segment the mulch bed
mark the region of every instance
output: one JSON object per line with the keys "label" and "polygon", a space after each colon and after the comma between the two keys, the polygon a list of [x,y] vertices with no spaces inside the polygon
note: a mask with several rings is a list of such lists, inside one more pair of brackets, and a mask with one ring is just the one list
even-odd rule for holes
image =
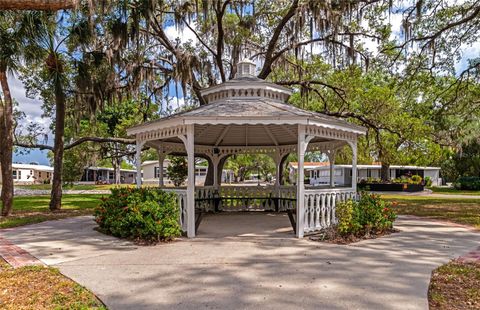
{"label": "mulch bed", "polygon": [[399,230],[395,229],[375,233],[371,233],[359,236],[353,235],[341,236],[334,228],[330,228],[321,231],[318,233],[309,236],[309,240],[319,242],[323,242],[337,244],[344,244],[342,245],[348,244],[355,243],[363,240],[374,239],[389,235],[393,233],[399,232]]}
{"label": "mulch bed", "polygon": [[23,309],[106,309],[102,302],[93,294],[78,284],[62,275],[57,269],[43,266],[29,266],[14,269],[0,258],[0,309],[13,309],[11,310]]}
{"label": "mulch bed", "polygon": [[445,310],[480,309],[480,262],[462,262],[458,260],[454,260],[449,263],[439,267],[433,271],[428,293],[430,310]]}

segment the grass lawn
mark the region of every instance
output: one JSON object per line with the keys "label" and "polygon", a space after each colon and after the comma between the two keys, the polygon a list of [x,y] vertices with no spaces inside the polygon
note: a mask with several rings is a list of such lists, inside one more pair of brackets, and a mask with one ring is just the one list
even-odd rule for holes
{"label": "grass lawn", "polygon": [[442,266],[433,271],[428,294],[429,300],[429,308],[433,310],[440,309],[480,309],[480,263],[463,263],[456,261],[451,262]]}
{"label": "grass lawn", "polygon": [[[122,186],[133,186],[131,185],[126,185],[104,184],[100,185],[94,184],[75,184],[73,185],[63,185],[63,189],[66,190],[108,190],[115,187]],[[15,185],[16,188],[34,190],[51,190],[51,184],[32,184],[28,185]]]}
{"label": "grass lawn", "polygon": [[457,223],[470,225],[480,230],[480,199],[443,198],[423,196],[382,195],[382,197],[388,200],[397,202],[399,204],[395,207],[395,211],[399,214],[420,216],[449,221]]}
{"label": "grass lawn", "polygon": [[57,269],[49,267],[36,266],[13,269],[4,261],[0,257],[0,308],[4,309],[106,309],[106,307],[90,292],[78,284],[62,275]]}
{"label": "grass lawn", "polygon": [[98,204],[100,202],[100,198],[106,195],[94,194],[85,195],[77,194],[69,194],[63,195],[62,204],[62,210],[57,212],[49,212],[49,206],[50,196],[20,196],[14,198],[13,212],[12,215],[6,218],[0,216],[0,228],[5,228],[37,223],[44,221],[69,217],[74,216],[91,214],[93,210]]}
{"label": "grass lawn", "polygon": [[480,197],[480,191],[456,190],[458,189],[446,187],[431,187],[427,189],[429,189],[433,192],[437,194],[446,194],[465,195],[479,195]]}

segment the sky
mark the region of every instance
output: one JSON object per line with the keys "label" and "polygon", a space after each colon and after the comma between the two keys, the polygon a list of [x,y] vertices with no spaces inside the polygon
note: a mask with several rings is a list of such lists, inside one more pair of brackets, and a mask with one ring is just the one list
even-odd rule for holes
{"label": "sky", "polygon": [[[8,80],[12,97],[19,103],[18,109],[24,112],[26,116],[25,123],[30,122],[35,122],[41,124],[44,128],[48,128],[50,124],[50,118],[42,118],[42,102],[38,99],[32,99],[27,97],[25,93],[25,89],[22,82],[15,77],[17,76],[9,76]],[[23,163],[37,162],[38,164],[45,165],[49,165],[49,162],[47,158],[47,152],[34,149],[27,154],[20,154],[14,153],[13,160],[14,162]],[[48,141],[50,145],[54,141]]]}
{"label": "sky", "polygon": [[[12,96],[19,104],[19,109],[25,113],[26,117],[25,122],[35,122],[41,124],[44,128],[48,129],[51,119],[42,117],[42,104],[41,100],[28,98],[26,96],[24,87],[21,81],[14,76],[9,76],[9,83],[11,90]],[[48,151],[31,150],[28,154],[14,154],[13,162],[25,163],[36,162],[40,164],[48,165],[49,163],[47,156]],[[457,73],[467,66],[468,59],[480,57],[480,42],[476,42],[470,46],[466,46],[462,47],[462,60],[456,64]],[[192,40],[193,44],[198,43],[194,33],[187,28],[180,32],[175,26],[167,26],[165,29],[167,36],[172,40],[180,39],[182,43]],[[393,31],[392,36],[397,37],[401,37],[400,28],[402,20],[401,14],[392,14],[389,16]],[[179,88],[178,98],[175,97],[174,91],[170,91],[173,95],[171,103],[173,109],[177,108],[177,101],[179,106],[184,105],[184,99]],[[375,50],[377,44],[372,41],[365,41],[365,46],[371,50]],[[53,138],[50,134],[48,144],[53,145]]]}

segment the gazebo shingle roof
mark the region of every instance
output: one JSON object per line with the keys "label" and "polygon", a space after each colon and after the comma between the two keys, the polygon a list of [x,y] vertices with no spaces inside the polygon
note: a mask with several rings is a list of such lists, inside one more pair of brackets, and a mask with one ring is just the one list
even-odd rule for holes
{"label": "gazebo shingle roof", "polygon": [[147,122],[131,128],[132,129],[138,128],[157,123],[159,125],[167,120],[184,119],[191,119],[214,118],[223,120],[244,118],[263,119],[267,125],[269,119],[300,119],[305,118],[342,126],[355,130],[363,132],[365,131],[364,127],[359,126],[338,118],[315,112],[301,109],[290,104],[276,102],[262,98],[235,98],[211,103],[189,110],[174,114],[170,116]]}

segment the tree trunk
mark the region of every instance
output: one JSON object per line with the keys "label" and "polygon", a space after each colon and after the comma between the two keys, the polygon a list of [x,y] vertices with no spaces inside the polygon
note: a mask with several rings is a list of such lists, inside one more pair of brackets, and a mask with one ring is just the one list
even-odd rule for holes
{"label": "tree trunk", "polygon": [[77,0],[26,0],[22,1],[14,0],[0,0],[0,10],[40,10],[55,11],[64,9],[68,9],[77,8],[79,1]]}
{"label": "tree trunk", "polygon": [[390,165],[388,163],[382,162],[381,165],[381,180],[385,182],[389,181],[390,180],[390,176],[389,171]]}
{"label": "tree trunk", "polygon": [[207,160],[208,165],[207,172],[204,184],[204,186],[212,186],[214,182],[214,174],[213,163],[211,159],[208,156],[204,158]]}
{"label": "tree trunk", "polygon": [[282,156],[282,158],[279,167],[280,168],[279,175],[279,184],[281,185],[285,185],[284,174],[284,166],[287,159],[289,155],[289,154]]}
{"label": "tree trunk", "polygon": [[121,170],[120,172],[121,166],[121,157],[116,157],[113,159],[114,175],[114,183],[118,185],[119,184],[121,184]]}
{"label": "tree trunk", "polygon": [[54,168],[50,206],[50,210],[55,211],[61,209],[62,189],[63,164],[64,146],[65,113],[65,96],[61,79],[57,76],[55,83],[55,101],[56,105],[55,122],[55,128],[54,147],[53,151],[54,155]]}
{"label": "tree trunk", "polygon": [[1,216],[6,216],[11,215],[13,203],[13,192],[14,190],[12,165],[13,145],[13,100],[12,100],[8,83],[6,71],[0,71],[0,81],[4,98],[0,113],[0,140],[2,144],[0,148],[0,160],[2,179],[2,188],[1,192],[2,208]]}
{"label": "tree trunk", "polygon": [[245,179],[245,172],[246,174],[244,167],[240,167],[238,173],[238,178],[240,182],[243,182]]}
{"label": "tree trunk", "polygon": [[227,159],[228,159],[229,156],[224,156],[226,157],[221,158],[218,164],[217,176],[218,184],[221,185],[222,181],[222,179],[223,169]]}
{"label": "tree trunk", "polygon": [[[207,173],[204,185],[207,186],[212,186],[214,181],[214,174],[213,163],[209,157],[205,157],[208,163],[208,166]],[[221,179],[222,175],[223,168],[229,156],[226,156],[219,160],[217,173],[217,179],[220,185],[222,181]]]}

